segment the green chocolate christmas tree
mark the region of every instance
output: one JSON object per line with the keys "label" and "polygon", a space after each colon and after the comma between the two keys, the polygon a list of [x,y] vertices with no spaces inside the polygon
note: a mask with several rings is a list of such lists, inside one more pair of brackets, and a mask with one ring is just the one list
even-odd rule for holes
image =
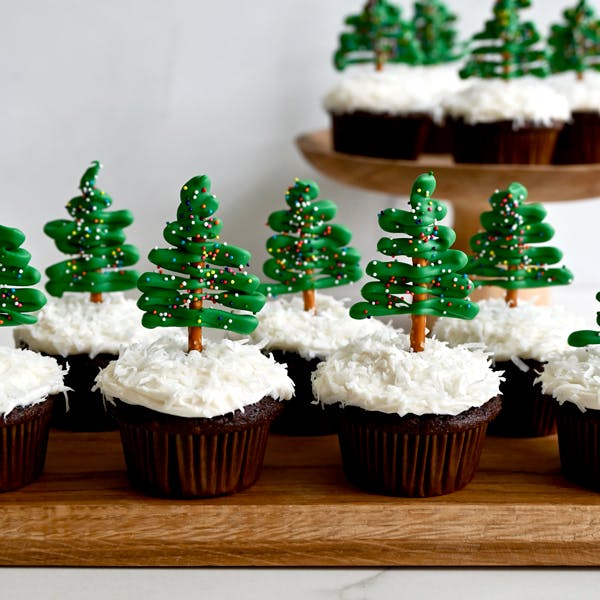
{"label": "green chocolate christmas tree", "polygon": [[[576,331],[571,334],[568,339],[568,343],[572,346],[577,347],[583,347],[589,345],[593,345],[600,344],[600,331],[584,330]],[[600,310],[597,314],[597,323],[600,327]],[[600,302],[600,292],[596,295],[596,299]]]}
{"label": "green chocolate christmas tree", "polygon": [[563,12],[565,23],[552,25],[549,39],[550,53],[549,61],[552,72],[558,72],[573,71],[577,73],[578,78],[582,79],[586,70],[600,70],[600,22],[597,17],[595,11],[586,0],[580,0],[575,7],[568,9]]}
{"label": "green chocolate christmas tree", "polygon": [[[436,186],[436,181],[432,172],[419,176],[413,185],[409,201],[411,210],[385,209],[379,215],[379,225],[384,231],[403,236],[379,239],[377,250],[390,258],[383,261],[373,260],[365,271],[377,281],[366,283],[361,292],[366,301],[355,304],[350,309],[351,316],[358,319],[374,316],[389,316],[399,314],[412,314],[411,346],[414,351],[422,351],[424,347],[427,315],[472,319],[478,314],[478,306],[469,300],[468,295],[474,286],[466,274],[458,274],[467,264],[467,256],[459,250],[450,249],[456,237],[452,228],[437,224],[448,213],[445,205],[432,197]],[[408,258],[410,262],[401,261],[397,257]]]}
{"label": "green chocolate christmas tree", "polygon": [[65,254],[74,255],[69,259],[51,266],[45,271],[49,279],[45,287],[51,295],[60,297],[65,292],[90,292],[91,302],[102,302],[102,293],[127,290],[135,287],[140,273],[124,268],[136,263],[140,255],[134,245],[124,244],[125,236],[123,229],[133,222],[133,216],[129,210],[109,211],[105,210],[112,205],[112,199],[108,194],[96,187],[96,179],[101,166],[98,161],[93,161],[91,165],[85,172],[80,182],[81,195],[70,200],[66,208],[73,220],[57,220],[47,223],[43,231],[54,240],[58,249]]}
{"label": "green chocolate christmas tree", "polygon": [[327,224],[336,215],[337,205],[330,200],[318,200],[319,188],[314,181],[296,179],[295,183],[287,191],[285,199],[289,209],[274,212],[269,216],[268,225],[277,233],[267,240],[267,251],[272,257],[264,263],[263,270],[266,276],[280,283],[261,284],[261,291],[270,296],[303,291],[305,310],[315,310],[315,290],[347,284],[359,280],[363,273],[359,265],[360,255],[353,247],[347,247],[352,235],[349,229],[339,224]]}
{"label": "green chocolate christmas tree", "polygon": [[547,212],[541,204],[526,204],[528,191],[521,183],[512,183],[507,190],[496,191],[489,200],[492,210],[481,214],[480,221],[485,231],[474,235],[469,242],[474,255],[470,256],[466,271],[469,275],[481,277],[476,283],[479,286],[497,286],[507,290],[506,301],[510,306],[517,306],[517,294],[519,289],[545,287],[570,284],[574,275],[566,268],[547,268],[562,259],[562,253],[558,248],[538,245],[551,240],[554,234],[554,228],[543,222]]}
{"label": "green chocolate christmas tree", "polygon": [[35,285],[40,279],[40,273],[29,264],[31,257],[30,253],[20,247],[25,240],[25,236],[20,230],[0,225],[0,327],[5,326],[28,325],[36,322],[37,318],[27,313],[35,312],[41,309],[46,303],[46,299],[42,292],[35,289],[27,289],[27,286]]}
{"label": "green chocolate christmas tree", "polygon": [[[142,322],[147,328],[162,327],[187,327],[189,332],[188,351],[202,351],[202,327],[217,328],[244,334],[252,332],[258,324],[257,317],[211,307],[217,304],[235,310],[257,312],[263,307],[266,297],[258,292],[260,279],[245,270],[251,256],[248,251],[218,240],[223,221],[214,216],[219,204],[217,198],[211,192],[211,181],[206,175],[193,177],[182,187],[176,221],[167,224],[163,232],[164,239],[174,247],[166,249],[154,249],[149,254],[148,259],[158,267],[158,272],[143,273],[138,282],[138,287],[143,293],[138,302],[139,308],[145,311]],[[175,272],[179,275],[168,274],[163,271]]]}
{"label": "green chocolate christmas tree", "polygon": [[465,52],[456,42],[457,33],[455,27],[456,17],[441,0],[423,0],[414,4],[415,14],[413,21],[415,32],[423,53],[423,63],[429,65],[447,63],[458,59]]}
{"label": "green chocolate christmas tree", "polygon": [[471,52],[466,64],[460,73],[463,78],[475,76],[482,78],[502,78],[506,80],[529,75],[545,77],[549,72],[545,50],[536,45],[541,38],[533,22],[522,22],[518,11],[531,5],[529,0],[496,0],[493,9],[493,18],[485,22],[484,30],[473,36]]}
{"label": "green chocolate christmas tree", "polygon": [[349,64],[373,63],[378,71],[383,69],[385,62],[399,63],[418,64],[422,62],[423,56],[411,24],[402,20],[400,8],[386,0],[369,0],[360,14],[347,17],[345,22],[351,30],[340,35],[339,47],[334,56],[335,67],[339,70],[344,70]]}

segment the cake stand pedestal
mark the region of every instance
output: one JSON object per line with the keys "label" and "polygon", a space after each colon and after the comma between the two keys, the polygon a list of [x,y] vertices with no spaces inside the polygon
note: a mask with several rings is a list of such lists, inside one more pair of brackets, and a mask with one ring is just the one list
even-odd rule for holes
{"label": "cake stand pedestal", "polygon": [[[333,150],[331,134],[329,129],[300,135],[296,140],[296,144],[307,161],[324,175],[347,185],[372,191],[408,196],[414,179],[424,172],[434,171],[437,181],[436,197],[449,200],[454,210],[454,227],[457,237],[455,247],[466,252],[470,251],[469,240],[480,228],[479,214],[489,209],[488,198],[495,189],[504,188],[514,181],[518,181],[528,188],[531,202],[575,201],[600,196],[600,164],[580,165],[516,165],[456,164],[450,155],[423,155],[416,161],[381,159],[338,153]],[[536,297],[539,302],[546,302],[549,296],[548,289],[519,291],[521,297]],[[483,292],[486,297],[504,295],[504,290],[478,290],[479,298]]]}

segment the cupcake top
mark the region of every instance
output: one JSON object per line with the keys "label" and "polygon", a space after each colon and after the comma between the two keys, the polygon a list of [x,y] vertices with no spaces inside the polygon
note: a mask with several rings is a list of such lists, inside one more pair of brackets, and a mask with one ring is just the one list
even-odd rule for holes
{"label": "cupcake top", "polygon": [[303,359],[310,360],[315,358],[324,359],[335,350],[357,338],[374,333],[387,327],[381,322],[374,319],[358,321],[350,317],[347,307],[344,302],[322,293],[316,293],[316,313],[303,310],[303,301],[300,296],[280,298],[267,302],[264,308],[258,314],[259,324],[256,330],[249,335],[253,343],[270,350],[274,349],[298,353]]}
{"label": "cupcake top", "polygon": [[471,80],[469,86],[463,90],[448,96],[442,103],[445,113],[454,118],[462,118],[467,124],[488,123],[509,120],[516,126],[532,123],[539,126],[548,126],[554,123],[567,121],[570,117],[570,110],[567,100],[547,83],[529,76],[511,80],[489,79]]}
{"label": "cupcake top", "polygon": [[4,417],[17,407],[24,407],[34,405],[43,401],[50,395],[59,393],[67,390],[63,383],[63,377],[66,373],[53,358],[43,356],[35,352],[5,347],[0,347],[0,415]]}
{"label": "cupcake top", "polygon": [[554,396],[560,404],[570,402],[578,406],[583,413],[587,409],[600,410],[600,346],[588,346],[556,354],[549,359],[537,381],[541,383],[543,392]]}
{"label": "cupcake top", "polygon": [[396,115],[412,113],[426,113],[438,119],[441,115],[440,103],[443,96],[465,88],[465,83],[459,78],[457,69],[454,65],[424,66],[389,65],[382,71],[378,72],[371,69],[358,69],[354,72],[343,77],[327,95],[324,101],[325,109],[335,114],[363,111]]}
{"label": "cupcake top", "polygon": [[583,80],[577,80],[575,73],[569,73],[553,76],[549,81],[555,90],[564,97],[567,101],[571,111],[592,112],[596,112],[600,113],[600,73],[590,71],[586,71]]}
{"label": "cupcake top", "polygon": [[226,414],[258,402],[265,397],[271,397],[277,400],[286,400],[292,397],[294,389],[293,383],[287,375],[286,367],[262,354],[258,348],[242,341],[223,340],[216,342],[204,339],[202,352],[195,351],[187,352],[187,338],[180,330],[162,337],[149,345],[138,343],[125,348],[118,359],[112,362],[97,375],[95,389],[100,389],[106,398],[111,400],[116,398],[129,404],[142,406],[155,411],[175,416],[210,418]]}
{"label": "cupcake top", "polygon": [[313,391],[317,399],[325,404],[353,405],[368,410],[403,416],[407,414],[423,415],[427,414],[456,415],[473,407],[481,406],[499,394],[501,375],[491,370],[489,357],[479,348],[472,345],[453,348],[435,339],[428,340],[423,352],[411,352],[409,336],[388,327],[368,337],[353,342],[335,352],[324,362],[319,364],[313,375]]}
{"label": "cupcake top", "polygon": [[114,292],[106,295],[101,303],[91,302],[88,294],[67,294],[61,298],[49,298],[48,302],[38,315],[38,322],[34,325],[14,328],[14,338],[17,343],[26,343],[30,349],[49,354],[64,356],[78,354],[88,354],[92,358],[101,353],[118,354],[121,347],[137,340],[156,339],[157,335],[141,326],[142,311],[137,308],[135,300],[125,298],[122,293]]}
{"label": "cupcake top", "polygon": [[503,299],[490,299],[479,302],[479,314],[475,319],[468,321],[440,318],[433,327],[433,334],[440,339],[446,341],[452,346],[468,343],[480,343],[498,361],[525,359],[532,359],[545,362],[551,353],[568,349],[567,339],[572,330],[580,325],[580,320],[560,306],[541,306],[521,300],[517,307],[510,308]]}

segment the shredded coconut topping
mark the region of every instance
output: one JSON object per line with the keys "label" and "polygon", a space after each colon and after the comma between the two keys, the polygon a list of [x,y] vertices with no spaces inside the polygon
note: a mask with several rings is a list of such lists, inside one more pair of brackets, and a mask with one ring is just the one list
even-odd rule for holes
{"label": "shredded coconut topping", "polygon": [[570,402],[578,406],[583,413],[586,409],[600,410],[600,346],[589,346],[558,353],[551,357],[536,382],[541,382],[543,392],[554,396],[560,404]]}
{"label": "shredded coconut topping", "polygon": [[134,344],[124,349],[118,359],[112,362],[97,375],[95,389],[100,389],[108,400],[117,398],[129,404],[138,405],[163,413],[184,417],[200,417],[209,418],[226,414],[258,402],[265,397],[271,397],[277,400],[286,400],[292,397],[294,389],[292,380],[288,377],[285,366],[262,354],[258,348],[243,341],[222,340],[217,342],[205,340],[203,352],[187,352],[187,339],[182,332],[176,331],[170,335],[162,337],[150,345]]}
{"label": "shredded coconut topping", "polygon": [[37,404],[45,400],[47,396],[68,390],[63,383],[63,378],[67,371],[62,369],[55,359],[27,350],[0,347],[0,414],[4,417],[17,407],[24,407]]}
{"label": "shredded coconut topping", "polygon": [[465,89],[447,97],[442,104],[446,114],[456,118],[463,118],[467,124],[486,123],[512,119],[515,128],[531,122],[540,126],[548,126],[557,121],[568,121],[571,113],[566,99],[548,84],[533,78],[525,77],[508,81],[493,79],[477,81]]}
{"label": "shredded coconut topping", "polygon": [[256,344],[269,350],[274,349],[298,353],[303,359],[325,358],[338,348],[357,338],[367,335],[386,327],[382,322],[375,319],[357,320],[350,317],[345,301],[341,301],[325,294],[316,293],[316,313],[304,310],[303,301],[300,296],[278,298],[267,302],[262,310],[258,313],[259,325],[249,337]]}
{"label": "shredded coconut topping", "polygon": [[583,80],[577,80],[575,74],[571,72],[552,76],[548,81],[556,91],[566,99],[572,111],[600,112],[600,73],[592,71],[585,71]]}
{"label": "shredded coconut topping", "polygon": [[496,361],[507,361],[515,358],[536,360],[544,362],[550,354],[568,348],[567,338],[572,331],[580,327],[582,323],[581,319],[567,312],[563,307],[555,305],[541,306],[523,300],[514,308],[510,308],[503,299],[489,299],[479,302],[479,315],[470,321],[442,318],[437,321],[433,328],[433,334],[441,340],[447,341],[451,346],[468,343],[479,343],[484,345],[485,349],[493,355]]}
{"label": "shredded coconut topping", "polygon": [[156,330],[148,330],[141,325],[142,310],[138,309],[134,300],[126,298],[121,292],[106,293],[102,303],[94,303],[90,301],[89,294],[80,293],[66,294],[61,298],[49,298],[47,305],[38,313],[38,322],[33,325],[17,327],[13,333],[16,344],[24,342],[33,350],[50,354],[64,356],[78,354],[88,354],[92,358],[101,352],[117,355],[122,347],[134,341],[151,341],[162,335]]}
{"label": "shredded coconut topping", "polygon": [[480,406],[499,394],[501,375],[491,369],[489,357],[480,348],[464,346],[452,349],[444,343],[434,339],[428,339],[423,352],[417,353],[411,352],[409,336],[387,328],[339,349],[325,362],[320,363],[312,376],[314,396],[323,403],[357,406],[364,409],[403,416],[411,413],[416,415],[433,414],[456,415],[470,408]]}

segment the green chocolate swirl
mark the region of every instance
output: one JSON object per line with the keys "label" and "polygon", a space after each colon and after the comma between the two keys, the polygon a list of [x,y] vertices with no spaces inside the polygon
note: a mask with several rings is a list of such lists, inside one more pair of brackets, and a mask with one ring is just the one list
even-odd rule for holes
{"label": "green chocolate swirl", "polygon": [[27,313],[35,312],[41,309],[46,303],[46,299],[42,292],[35,289],[29,289],[23,286],[32,286],[40,281],[40,273],[29,264],[31,257],[30,253],[20,247],[25,240],[25,236],[19,229],[0,226],[0,326],[11,326],[32,324],[38,321],[36,317]]}
{"label": "green chocolate swirl", "polygon": [[[358,319],[399,314],[430,315],[469,319],[474,318],[478,312],[478,306],[469,300],[468,295],[474,287],[467,275],[458,273],[467,265],[467,256],[462,251],[450,249],[456,238],[453,229],[437,223],[448,213],[445,205],[432,197],[437,183],[432,173],[420,175],[413,185],[410,197],[411,210],[407,211],[393,208],[384,210],[379,214],[379,225],[385,231],[403,236],[381,238],[377,246],[378,251],[392,258],[384,261],[372,260],[365,271],[378,281],[366,283],[361,292],[366,301],[355,304],[350,309],[351,316]],[[409,258],[412,262],[403,262],[395,259],[399,256]],[[422,295],[423,299],[416,301],[413,297]]]}
{"label": "green chocolate swirl", "polygon": [[96,160],[84,173],[80,183],[81,195],[70,200],[65,208],[74,220],[57,220],[47,223],[43,231],[56,242],[57,249],[74,257],[51,266],[45,271],[49,279],[46,285],[47,291],[54,296],[62,296],[64,292],[93,292],[98,293],[128,290],[135,287],[140,273],[124,268],[136,263],[139,258],[139,253],[133,245],[125,244],[125,236],[123,229],[133,223],[133,216],[129,210],[105,211],[112,203],[110,196],[96,187],[96,178],[101,166]]}
{"label": "green chocolate swirl", "polygon": [[330,200],[316,200],[319,194],[319,188],[314,181],[297,179],[294,185],[288,189],[285,199],[289,209],[274,212],[269,216],[268,225],[277,233],[269,238],[266,246],[271,258],[264,263],[263,270],[266,276],[280,283],[262,284],[261,291],[269,296],[344,285],[359,280],[363,273],[359,266],[360,256],[356,249],[347,246],[353,235],[348,228],[338,224],[327,224],[337,213],[337,205]]}
{"label": "green chocolate swirl", "polygon": [[[168,223],[163,232],[164,239],[175,247],[166,249],[154,249],[149,254],[149,260],[158,267],[158,272],[145,272],[139,278],[138,287],[143,293],[137,304],[145,313],[141,322],[148,328],[163,327],[205,327],[225,329],[244,334],[252,332],[259,323],[254,315],[239,314],[213,307],[219,305],[232,309],[257,313],[263,306],[266,299],[258,290],[260,281],[258,277],[245,271],[251,257],[250,252],[218,240],[223,223],[214,214],[218,207],[218,199],[210,192],[211,182],[207,176],[203,175],[191,179],[182,187],[176,221]],[[193,305],[201,301],[202,308]],[[165,270],[178,274],[169,274]]]}
{"label": "green chocolate swirl", "polygon": [[558,248],[533,245],[543,243],[552,239],[554,231],[551,225],[543,222],[547,212],[541,204],[526,204],[528,192],[524,185],[514,182],[507,189],[495,192],[489,200],[492,210],[481,215],[481,223],[485,231],[473,236],[469,242],[474,254],[470,257],[466,272],[484,278],[476,282],[478,286],[490,285],[508,289],[536,288],[569,284],[574,276],[567,268],[547,268],[547,265],[557,264],[562,258],[562,253]]}
{"label": "green chocolate swirl", "polygon": [[[568,342],[571,346],[578,347],[583,347],[589,345],[593,345],[600,344],[600,331],[584,330],[572,332],[568,338]],[[597,314],[597,323],[600,327],[600,310]],[[600,302],[600,292],[596,295],[596,299]]]}

